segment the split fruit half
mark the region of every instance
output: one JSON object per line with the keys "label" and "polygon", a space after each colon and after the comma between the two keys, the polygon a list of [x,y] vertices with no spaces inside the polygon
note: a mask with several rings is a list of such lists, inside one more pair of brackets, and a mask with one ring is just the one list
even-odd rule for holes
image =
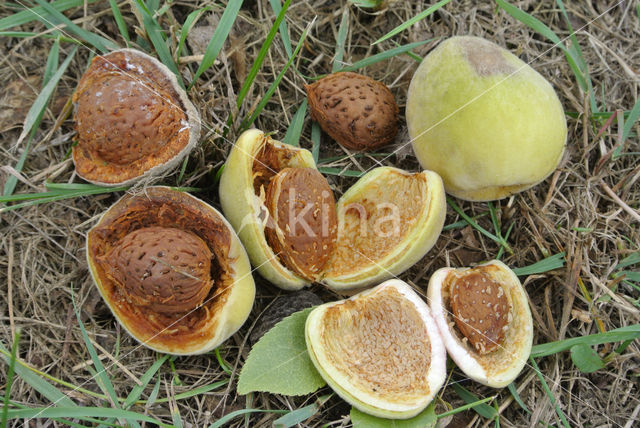
{"label": "split fruit half", "polygon": [[176,76],[164,65],[153,57],[133,49],[122,49],[94,58],[89,67],[80,80],[74,96],[77,143],[73,148],[73,158],[78,175],[91,183],[107,186],[127,185],[145,176],[157,175],[178,165],[198,141],[200,133],[200,121],[198,113],[177,81]]}
{"label": "split fruit half", "polygon": [[88,233],[86,249],[89,269],[97,288],[117,319],[132,336],[145,346],[160,352],[181,355],[205,353],[216,347],[238,330],[247,318],[253,305],[255,288],[247,255],[231,226],[217,210],[191,195],[165,187],[148,187],[141,195],[126,195],[105,212],[98,222]]}
{"label": "split fruit half", "polygon": [[315,366],[328,385],[345,400],[363,412],[384,418],[405,419],[417,415],[431,402],[444,383],[446,374],[446,353],[436,325],[425,302],[405,282],[393,279],[345,300],[323,304],[311,312],[306,321],[305,334],[308,351]]}
{"label": "split fruit half", "polygon": [[349,292],[369,286],[399,274],[415,264],[435,244],[444,224],[446,205],[442,181],[438,175],[429,171],[413,174],[391,167],[376,168],[365,174],[335,202],[327,180],[317,170],[311,153],[307,150],[279,143],[255,128],[242,134],[229,154],[220,182],[220,197],[223,211],[243,242],[253,264],[263,277],[281,288],[291,290],[300,289],[313,282],[319,282],[338,292]]}
{"label": "split fruit half", "polygon": [[516,378],[524,366],[531,352],[533,337],[533,324],[527,296],[517,276],[502,262],[495,260],[470,268],[441,268],[430,277],[428,289],[428,296],[432,313],[449,354],[463,372],[472,379],[489,386],[497,388],[506,386]]}

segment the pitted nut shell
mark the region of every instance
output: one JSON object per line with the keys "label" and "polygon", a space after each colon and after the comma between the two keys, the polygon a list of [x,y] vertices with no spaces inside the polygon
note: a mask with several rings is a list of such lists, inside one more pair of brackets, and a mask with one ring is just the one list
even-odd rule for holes
{"label": "pitted nut shell", "polygon": [[392,142],[398,130],[398,114],[399,110],[393,95],[387,86],[380,82],[366,76],[351,72],[339,72],[330,75],[310,85],[305,86],[308,98],[312,118],[320,124],[321,128],[340,144],[347,148],[354,150],[373,150]]}
{"label": "pitted nut shell", "polygon": [[255,288],[247,255],[231,226],[217,210],[189,194],[164,187],[149,187],[140,195],[126,195],[112,206],[89,232],[87,238],[87,260],[91,275],[99,291],[116,318],[131,335],[142,344],[157,351],[179,355],[185,355],[205,353],[216,347],[239,329],[249,315],[254,300]]}
{"label": "pitted nut shell", "polygon": [[168,227],[151,226],[136,230],[126,235],[112,247],[110,251],[98,259],[105,269],[105,273],[113,280],[127,300],[133,304],[147,307],[156,312],[170,314],[190,311],[200,305],[208,294],[213,284],[210,273],[212,253],[204,241],[192,233],[180,229]]}
{"label": "pitted nut shell", "polygon": [[285,168],[272,178],[266,193],[266,204],[274,222],[265,229],[267,241],[286,266],[305,279],[313,281],[319,278],[334,249],[337,233],[337,223],[335,201],[327,180],[314,168]]}
{"label": "pitted nut shell", "polygon": [[473,268],[441,268],[430,277],[428,289],[428,296],[432,313],[449,354],[463,372],[472,379],[489,386],[497,388],[506,386],[516,378],[524,366],[531,351],[533,338],[533,323],[526,294],[516,275],[502,262],[494,260]]}
{"label": "pitted nut shell", "polygon": [[131,49],[122,49],[95,58],[80,80],[73,98],[76,107],[74,115],[79,143],[73,147],[73,157],[77,173],[84,179],[96,184],[110,186],[129,184],[143,177],[159,174],[177,165],[197,143],[200,133],[200,120],[197,112],[172,72],[160,62],[144,53]]}
{"label": "pitted nut shell", "polygon": [[407,284],[399,280],[390,280],[343,301],[328,303],[318,307],[312,311],[306,321],[305,336],[310,357],[321,375],[332,389],[348,402],[363,412],[384,418],[405,419],[416,415],[431,402],[445,381],[446,369],[446,353],[434,321],[426,304]]}
{"label": "pitted nut shell", "polygon": [[[372,285],[401,273],[417,262],[435,244],[444,224],[446,205],[442,181],[438,175],[429,171],[412,174],[392,167],[380,167],[372,170],[359,179],[340,199],[336,205],[338,229],[335,247],[328,261],[315,280],[338,292],[349,293]],[[283,264],[266,239],[275,208],[267,203],[267,187],[284,168],[315,168],[311,153],[306,150],[284,145],[256,130],[251,130],[242,134],[230,153],[220,181],[220,197],[223,210],[245,245],[253,264],[263,277],[283,289],[301,289],[311,281]]]}

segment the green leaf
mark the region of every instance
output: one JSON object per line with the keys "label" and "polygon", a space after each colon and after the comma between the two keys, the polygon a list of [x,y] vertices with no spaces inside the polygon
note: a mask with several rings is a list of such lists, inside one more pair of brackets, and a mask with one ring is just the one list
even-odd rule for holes
{"label": "green leaf", "polygon": [[21,334],[19,330],[14,335],[9,364],[8,374],[6,376],[5,393],[3,403],[2,415],[0,423],[2,427],[5,427],[7,422],[9,405],[12,385],[15,372],[15,368],[17,357],[17,351],[19,346],[20,338]]}
{"label": "green leaf", "polygon": [[508,388],[512,396],[519,406],[528,413],[531,413],[519,395],[516,386],[514,382],[511,382],[508,386]]}
{"label": "green leaf", "polygon": [[435,402],[432,402],[427,408],[415,417],[408,419],[399,420],[379,418],[362,412],[355,408],[352,408],[350,412],[350,417],[354,428],[432,428],[436,426],[437,421],[437,417],[435,413]]}
{"label": "green leaf", "polygon": [[8,412],[8,419],[59,418],[59,417],[84,419],[88,417],[100,417],[115,418],[134,421],[143,421],[159,425],[160,427],[172,428],[172,426],[161,422],[149,416],[131,411],[110,408],[96,407],[35,407],[24,409],[10,409]]}
{"label": "green leaf", "polygon": [[309,356],[305,339],[305,323],[311,308],[293,314],[279,322],[260,339],[253,347],[243,367],[239,377],[237,390],[240,395],[255,391],[266,392],[287,395],[305,395],[314,392],[326,384],[314,366]]}
{"label": "green leaf", "polygon": [[550,355],[570,349],[576,345],[582,344],[591,346],[605,343],[639,339],[640,337],[640,324],[634,324],[609,331],[605,333],[600,333],[552,342],[533,346],[531,353],[531,357],[542,357]]}
{"label": "green leaf", "polygon": [[373,43],[374,45],[388,39],[410,27],[416,23],[430,15],[451,1],[452,0],[442,0],[427,9],[419,14],[400,25]]}
{"label": "green leaf", "polygon": [[517,276],[523,276],[547,272],[556,269],[563,267],[565,261],[564,257],[566,253],[564,251],[560,253],[556,254],[539,261],[531,265],[519,268],[514,268],[513,271]]}
{"label": "green leaf", "polygon": [[563,411],[557,403],[557,400],[548,385],[534,358],[530,356],[529,360],[550,402],[555,408],[555,411],[565,427],[566,428],[570,428],[570,426]]}
{"label": "green leaf", "polygon": [[278,414],[289,413],[285,410],[273,410],[251,409],[242,409],[230,413],[221,418],[209,426],[209,428],[219,428],[225,426],[228,422],[237,417],[242,415],[254,413],[274,413]]}
{"label": "green leaf", "polygon": [[164,355],[164,356],[155,361],[153,365],[146,371],[140,379],[142,385],[137,385],[133,387],[131,391],[123,403],[123,408],[127,409],[133,405],[139,398],[144,390],[153,378],[162,365],[167,359],[170,355]]}
{"label": "green leaf", "polygon": [[204,72],[212,66],[219,54],[237,17],[239,11],[243,3],[243,0],[236,0],[228,3],[222,15],[215,31],[205,51],[204,57],[197,70],[193,78],[190,88]]}
{"label": "green leaf", "polygon": [[301,135],[305,117],[306,117],[307,105],[308,102],[306,98],[296,112],[293,117],[287,132],[282,140],[283,143],[288,144],[294,146],[299,146],[299,140]]}
{"label": "green leaf", "polygon": [[635,122],[640,118],[640,98],[639,98],[630,112],[628,117],[625,121],[623,130],[622,139],[623,143],[627,139]]}
{"label": "green leaf", "polygon": [[570,348],[571,358],[575,366],[581,371],[585,373],[591,373],[603,368],[605,366],[602,360],[591,346],[584,344],[579,344]]}
{"label": "green leaf", "polygon": [[314,121],[312,124],[311,136],[312,144],[312,156],[316,164],[320,163],[319,162],[319,158],[321,139],[321,131],[320,127],[318,123]]}
{"label": "green leaf", "polygon": [[188,34],[197,21],[205,11],[209,11],[212,7],[208,6],[203,8],[192,11],[187,17],[182,25],[179,42],[176,52],[175,57],[179,58],[181,54],[183,48]]}
{"label": "green leaf", "polygon": [[473,410],[483,417],[488,419],[492,419],[499,415],[494,408],[483,402],[477,397],[458,383],[453,384],[454,389],[459,396],[467,403],[474,403],[478,402],[478,404],[473,407]]}
{"label": "green leaf", "polygon": [[623,269],[634,264],[640,263],[640,251],[638,252],[632,253],[632,254],[626,257],[621,261],[617,264],[615,269]]}
{"label": "green leaf", "polygon": [[332,175],[351,177],[361,177],[366,174],[366,171],[362,171],[346,170],[341,168],[327,167],[318,167],[318,171],[325,174]]}

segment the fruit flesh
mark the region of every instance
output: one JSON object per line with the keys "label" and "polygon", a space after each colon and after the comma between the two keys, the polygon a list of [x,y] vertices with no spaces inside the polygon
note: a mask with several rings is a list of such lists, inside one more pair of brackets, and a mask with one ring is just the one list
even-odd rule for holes
{"label": "fruit flesh", "polygon": [[408,127],[415,154],[423,167],[437,172],[442,176],[447,192],[462,199],[477,201],[499,199],[533,186],[551,174],[560,161],[565,147],[567,132],[563,109],[552,87],[541,75],[509,52],[483,39],[472,37],[454,37],[442,43],[424,59],[415,74],[409,88],[406,113]]}

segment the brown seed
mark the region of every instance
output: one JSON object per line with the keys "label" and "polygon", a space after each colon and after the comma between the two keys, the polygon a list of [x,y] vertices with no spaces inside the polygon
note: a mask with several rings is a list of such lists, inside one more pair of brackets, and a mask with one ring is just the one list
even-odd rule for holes
{"label": "brown seed", "polygon": [[340,144],[347,148],[355,150],[372,150],[390,143],[398,132],[398,118],[399,110],[392,93],[383,83],[362,75],[350,72],[338,72],[330,75],[310,85],[305,86],[309,101],[310,110],[312,118],[320,124],[321,128]]}
{"label": "brown seed", "polygon": [[274,177],[269,184],[266,195],[266,205],[274,221],[268,223],[265,232],[267,241],[284,265],[306,279],[317,280],[335,247],[337,232],[337,218],[334,196],[325,177],[314,168],[285,168]]}
{"label": "brown seed", "polygon": [[199,306],[211,290],[213,282],[210,276],[212,253],[205,242],[197,236],[184,230],[168,227],[152,226],[136,230],[124,236],[110,251],[100,258],[106,274],[114,281],[126,299],[131,303],[148,308],[159,313],[169,314],[186,312]]}
{"label": "brown seed", "polygon": [[506,327],[510,321],[509,303],[500,284],[483,272],[470,271],[462,278],[456,278],[451,285],[451,307],[456,324],[461,333],[466,337],[478,353],[483,354],[489,353],[498,347],[503,341]]}

